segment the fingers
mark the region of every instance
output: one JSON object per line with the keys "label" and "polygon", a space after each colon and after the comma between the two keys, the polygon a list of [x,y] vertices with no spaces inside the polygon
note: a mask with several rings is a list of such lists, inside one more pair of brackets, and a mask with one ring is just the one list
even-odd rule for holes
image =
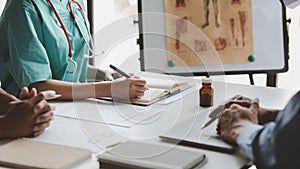
{"label": "fingers", "polygon": [[141,79],[132,79],[130,87],[131,89],[129,90],[133,91],[133,94],[140,97],[140,96],[144,96],[144,92],[147,90],[146,85],[146,81]]}
{"label": "fingers", "polygon": [[34,97],[37,95],[37,89],[36,88],[32,88],[30,92],[29,98],[33,98]]}
{"label": "fingers", "polygon": [[132,80],[131,84],[135,85],[144,86],[146,85],[146,81],[142,79],[138,79],[134,78],[136,79],[130,79]]}
{"label": "fingers", "polygon": [[255,113],[256,114],[258,114],[259,108],[259,100],[260,99],[257,98],[253,99],[249,108],[249,110]]}
{"label": "fingers", "polygon": [[51,111],[52,112],[48,112],[41,115],[36,118],[35,121],[37,124],[34,125],[33,130],[33,137],[36,137],[42,134],[46,129],[47,128],[51,125],[50,124],[54,117],[54,113]]}
{"label": "fingers", "polygon": [[231,119],[230,121],[231,123],[237,121],[239,121],[243,119],[245,120],[249,120],[253,122],[253,123],[257,123],[257,115],[259,107],[256,100],[256,102],[251,103],[251,105],[249,108],[241,106],[242,105],[236,104],[232,104],[229,108],[225,109],[224,113],[223,114],[223,119]]}
{"label": "fingers", "polygon": [[26,98],[29,94],[29,89],[27,87],[23,87],[21,90],[19,97],[21,99],[26,99],[25,96]]}
{"label": "fingers", "polygon": [[46,128],[50,126],[50,122],[44,122],[46,123],[41,123],[34,126],[33,131],[34,129],[33,136],[33,137],[37,137],[38,136],[44,132]]}
{"label": "fingers", "polygon": [[248,107],[246,108],[250,107],[251,99],[250,99],[246,97],[244,97],[240,95],[237,95],[228,100],[225,104],[225,108],[229,108],[232,104],[237,104],[243,107]]}
{"label": "fingers", "polygon": [[145,92],[147,90],[146,86],[138,85],[136,85],[134,86],[136,91],[141,92]]}
{"label": "fingers", "polygon": [[[41,114],[47,112],[55,110],[53,109],[55,108],[51,106],[46,102],[45,98],[48,97],[48,98],[53,96],[55,95],[55,91],[46,91],[39,93],[39,94],[28,101],[24,104],[26,107],[31,109],[34,115],[35,114]],[[30,95],[35,95],[37,90],[33,89]],[[23,92],[20,92],[24,94],[25,93],[29,90],[25,88],[22,88]]]}
{"label": "fingers", "polygon": [[30,99],[36,96],[37,94],[37,90],[35,88],[31,88],[33,89],[29,92],[29,89],[27,87],[23,87],[20,93],[19,98],[23,100],[28,99]]}
{"label": "fingers", "polygon": [[47,122],[52,120],[54,115],[53,111],[48,111],[48,112],[41,114],[40,115],[36,117],[35,122],[36,123],[42,123]]}
{"label": "fingers", "polygon": [[55,95],[56,93],[56,92],[52,90],[47,90],[49,91],[45,91],[41,92],[36,96],[29,101],[34,105],[38,104],[38,103],[47,98],[49,98]]}
{"label": "fingers", "polygon": [[45,99],[45,97],[43,93],[39,93],[38,95],[30,100],[29,101],[32,105],[36,105],[40,102]]}
{"label": "fingers", "polygon": [[49,104],[44,100],[41,101],[34,106],[33,109],[34,114],[42,114],[46,112],[54,111],[55,107],[54,107]]}
{"label": "fingers", "polygon": [[234,103],[225,109],[218,123],[217,130],[217,131],[225,141],[227,141],[232,144],[236,144],[237,138],[242,129],[249,125],[258,123],[257,115],[259,107],[259,101],[258,99],[254,99],[248,104],[251,106],[246,107],[240,104]]}
{"label": "fingers", "polygon": [[126,79],[120,79],[113,81],[112,80],[111,88],[111,92],[113,97],[117,97],[130,99],[142,96],[144,96],[145,91],[147,90],[146,85],[146,81],[142,79],[128,78]]}
{"label": "fingers", "polygon": [[50,105],[46,102],[45,98],[54,96],[56,92],[54,91],[48,90],[50,91],[45,91],[40,93],[35,97],[29,101],[33,106],[33,113],[36,114],[40,114],[46,112],[53,111],[54,109],[54,107]]}
{"label": "fingers", "polygon": [[42,131],[38,131],[33,133],[33,137],[36,137],[42,134],[45,130],[40,130]]}

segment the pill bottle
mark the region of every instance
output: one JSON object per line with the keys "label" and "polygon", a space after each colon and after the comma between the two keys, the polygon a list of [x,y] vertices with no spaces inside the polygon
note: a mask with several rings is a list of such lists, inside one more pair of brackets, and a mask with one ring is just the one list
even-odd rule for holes
{"label": "pill bottle", "polygon": [[212,87],[212,80],[209,78],[203,78],[202,81],[202,86],[200,90],[199,89],[200,102],[200,106],[205,107],[209,107],[213,106],[213,101],[214,91]]}

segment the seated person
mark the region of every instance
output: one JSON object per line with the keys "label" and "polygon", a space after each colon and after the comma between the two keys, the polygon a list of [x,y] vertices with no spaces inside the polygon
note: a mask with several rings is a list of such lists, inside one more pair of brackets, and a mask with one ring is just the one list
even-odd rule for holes
{"label": "seated person", "polygon": [[284,109],[280,111],[276,110],[271,110],[265,109],[259,106],[259,100],[257,99],[252,100],[246,99],[236,101],[230,100],[225,106],[225,110],[219,121],[217,129],[223,139],[230,143],[239,145],[249,158],[254,161],[258,168],[284,169],[299,168],[300,164],[300,160],[298,159],[298,155],[300,152],[300,136],[299,132],[300,124],[300,91],[290,99],[290,100]]}
{"label": "seated person", "polygon": [[3,89],[16,96],[21,89],[20,86],[28,86],[31,88],[36,88],[38,91],[53,90],[62,95],[61,100],[69,100],[86,98],[111,97],[118,97],[128,99],[135,98],[139,96],[143,96],[146,89],[146,84],[145,80],[135,78],[121,79],[111,81],[87,83],[88,77],[88,73],[97,80],[105,75],[100,73],[97,68],[88,65],[89,54],[94,52],[90,43],[91,37],[89,30],[89,23],[85,16],[86,13],[83,0],[66,1],[52,0],[39,0],[35,1],[29,0],[11,0],[7,2],[0,19],[0,79],[3,83]]}
{"label": "seated person", "polygon": [[0,88],[0,138],[14,138],[27,136],[31,136],[35,137],[43,133],[50,124],[51,119],[52,121],[54,107],[50,106],[45,100],[45,98],[53,96],[56,92],[50,91],[44,92],[37,94],[35,89],[32,89],[30,93],[27,88],[23,88],[20,97],[24,99],[30,99],[24,103],[15,105],[8,104],[12,101],[16,101],[18,100],[15,96],[10,95]]}

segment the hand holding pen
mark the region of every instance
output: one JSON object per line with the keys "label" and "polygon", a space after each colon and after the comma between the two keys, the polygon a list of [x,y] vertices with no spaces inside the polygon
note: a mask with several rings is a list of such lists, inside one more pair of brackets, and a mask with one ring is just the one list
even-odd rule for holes
{"label": "hand holding pen", "polygon": [[118,79],[112,82],[112,87],[111,91],[112,93],[112,97],[114,97],[126,99],[132,99],[138,97],[144,96],[144,94],[146,90],[146,81],[142,79],[136,78],[134,78],[120,69],[113,65],[110,65],[110,69],[111,68],[123,76],[127,78],[125,79]]}

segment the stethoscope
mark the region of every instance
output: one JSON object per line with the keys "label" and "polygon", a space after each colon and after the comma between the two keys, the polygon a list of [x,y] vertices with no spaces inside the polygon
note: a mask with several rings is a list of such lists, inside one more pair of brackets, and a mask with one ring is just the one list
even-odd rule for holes
{"label": "stethoscope", "polygon": [[[91,52],[91,56],[89,55],[85,56],[85,58],[93,58],[93,57],[95,54],[94,50],[94,46],[89,28],[87,24],[87,19],[84,11],[80,3],[75,0],[70,0],[69,4],[68,4],[71,15],[83,38],[89,49],[90,54]],[[66,28],[63,22],[51,0],[48,0],[48,4],[49,3],[57,18],[63,30],[65,35],[68,42],[69,50],[69,56],[70,58],[68,59],[67,72],[73,73],[74,72],[77,70],[77,65],[76,61],[73,60],[73,53],[71,41]],[[72,4],[73,6],[73,4],[77,5],[79,8],[84,18],[84,22],[86,27],[87,28],[91,44],[91,47],[89,41],[85,38],[84,34],[77,20],[76,21],[76,16],[73,10]]]}

